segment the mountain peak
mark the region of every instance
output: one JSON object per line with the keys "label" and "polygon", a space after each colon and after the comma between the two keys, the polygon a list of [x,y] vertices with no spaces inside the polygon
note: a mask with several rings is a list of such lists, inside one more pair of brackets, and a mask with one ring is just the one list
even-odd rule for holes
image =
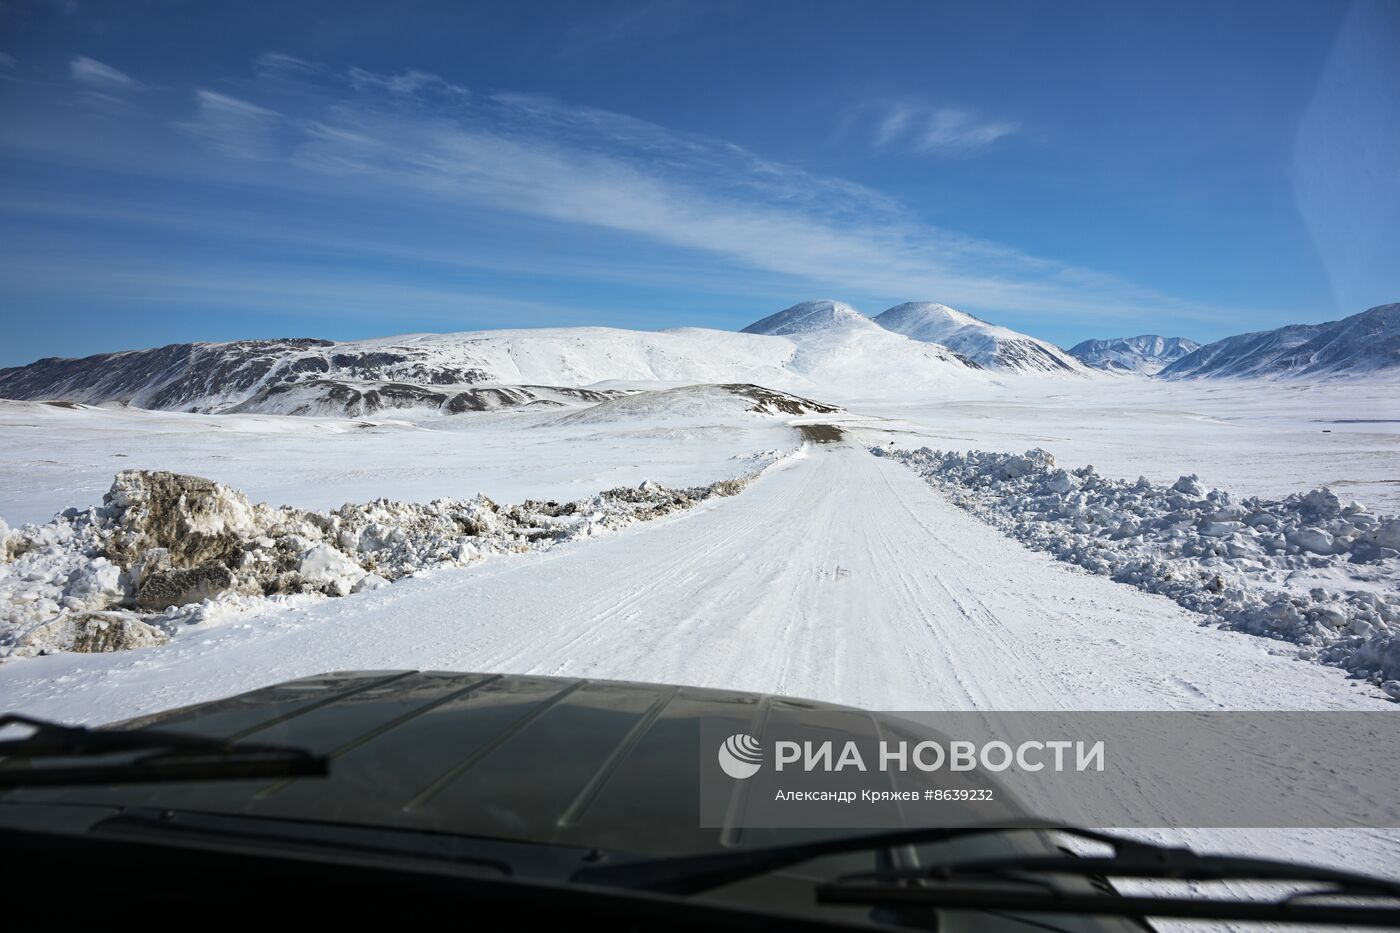
{"label": "mountain peak", "polygon": [[989,369],[1009,371],[1063,373],[1084,373],[1084,366],[1055,345],[982,320],[968,313],[932,301],[910,301],[894,306],[874,318],[877,325],[922,342],[941,344]]}
{"label": "mountain peak", "polygon": [[[876,318],[877,322],[882,320],[890,323],[883,325],[890,329],[896,329],[888,326],[896,321],[917,322],[925,325],[946,326],[950,324],[961,327],[972,326],[996,327],[972,315],[940,303],[929,301],[908,301],[888,309]],[[999,330],[1007,330],[1004,328],[995,328]]]}
{"label": "mountain peak", "polygon": [[1067,351],[1088,366],[1112,372],[1152,375],[1199,348],[1201,344],[1187,338],[1147,334],[1129,337],[1084,340]]}
{"label": "mountain peak", "polygon": [[818,299],[801,302],[742,328],[742,333],[769,335],[788,335],[867,326],[873,322],[847,303],[829,299]]}

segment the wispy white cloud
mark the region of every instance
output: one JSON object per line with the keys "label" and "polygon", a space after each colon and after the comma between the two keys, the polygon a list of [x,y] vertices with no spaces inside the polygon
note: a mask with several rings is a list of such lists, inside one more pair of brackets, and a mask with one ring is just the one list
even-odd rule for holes
{"label": "wispy white cloud", "polygon": [[679,133],[640,119],[597,108],[568,104],[545,94],[495,93],[489,99],[496,106],[499,132],[520,134],[528,138],[547,138],[555,147],[601,148],[629,159],[645,161],[650,171],[703,180],[707,191],[724,188],[745,197],[756,193],[774,201],[866,216],[872,211],[897,214],[903,208],[893,199],[873,189],[841,179],[820,176],[793,166],[768,160],[747,149],[699,135]]}
{"label": "wispy white cloud", "polygon": [[[1078,319],[1109,316],[1210,313],[1205,309],[1120,279],[930,224],[906,206],[876,190],[768,159],[731,143],[673,131],[634,117],[535,95],[471,93],[443,78],[411,71],[388,75],[356,69],[347,72],[263,58],[258,77],[237,82],[238,96],[203,88],[194,96],[194,111],[175,124],[227,158],[191,159],[153,141],[162,162],[180,172],[220,173],[239,182],[312,192],[322,198],[372,199],[402,208],[485,211],[625,234],[653,244],[702,252],[709,266],[719,263],[792,282],[792,292],[929,297],[985,313],[1051,314]],[[926,110],[890,116],[889,143],[939,135]],[[942,126],[943,137],[977,135],[967,124]]]}
{"label": "wispy white cloud", "polygon": [[891,148],[927,155],[952,156],[969,154],[984,149],[1000,140],[1021,133],[1019,124],[1010,120],[985,118],[968,109],[948,105],[932,106],[914,102],[902,101],[881,103],[868,107],[871,139],[874,146],[881,149]]}
{"label": "wispy white cloud", "polygon": [[18,61],[14,56],[0,51],[0,67],[10,70],[16,70],[18,67]]}
{"label": "wispy white cloud", "polygon": [[274,144],[274,132],[282,117],[278,112],[241,99],[201,88],[195,94],[197,109],[194,119],[178,124],[181,129],[203,138],[216,148],[228,155],[242,158],[259,159],[275,158],[278,154]]}
{"label": "wispy white cloud", "polygon": [[315,74],[326,69],[320,65],[283,52],[264,52],[253,60],[253,70],[257,74]]}
{"label": "wispy white cloud", "polygon": [[919,151],[935,153],[956,153],[979,149],[1019,132],[1019,126],[1011,121],[995,120],[982,120],[963,110],[945,107],[937,109],[926,115],[922,125],[914,133],[911,142]]}
{"label": "wispy white cloud", "polygon": [[397,73],[381,74],[352,66],[347,73],[351,86],[357,90],[376,90],[409,97],[424,96],[466,97],[469,93],[467,89],[433,74],[415,69],[408,69]]}
{"label": "wispy white cloud", "polygon": [[124,72],[94,59],[78,55],[69,62],[70,79],[85,86],[107,92],[138,90],[144,86]]}
{"label": "wispy white cloud", "polygon": [[[358,189],[410,191],[437,204],[454,203],[625,232],[670,245],[699,250],[827,288],[924,295],[976,309],[1086,316],[1123,315],[1149,307],[1189,313],[1189,304],[1104,274],[1064,264],[922,222],[904,206],[870,189],[766,160],[738,146],[669,130],[628,116],[530,95],[494,94],[454,109],[383,106],[376,94],[394,83],[359,71],[323,88],[324,98],[315,112],[288,118],[288,133],[267,157],[311,175],[355,176]],[[1002,130],[982,130],[955,122],[940,132],[984,139]],[[920,132],[938,145],[940,126],[925,120]]]}
{"label": "wispy white cloud", "polygon": [[281,76],[304,77],[323,73],[327,70],[322,65],[304,60],[281,52],[269,51],[258,57],[253,64],[254,73],[261,77],[274,77]]}

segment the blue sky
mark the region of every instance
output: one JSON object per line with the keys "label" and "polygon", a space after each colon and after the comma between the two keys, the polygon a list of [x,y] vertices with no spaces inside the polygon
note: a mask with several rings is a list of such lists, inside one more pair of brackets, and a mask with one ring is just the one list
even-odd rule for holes
{"label": "blue sky", "polygon": [[839,297],[872,314],[907,299],[934,299],[1067,346],[1086,337],[1155,332],[1206,339],[1293,322],[1333,319],[1400,296],[1400,4],[1389,2],[824,3],[820,2],[361,3],[0,2],[0,311],[6,320],[0,365],[180,341],[294,335],[340,338],[514,326],[599,324],[650,329],[686,325],[737,328],[805,297]]}

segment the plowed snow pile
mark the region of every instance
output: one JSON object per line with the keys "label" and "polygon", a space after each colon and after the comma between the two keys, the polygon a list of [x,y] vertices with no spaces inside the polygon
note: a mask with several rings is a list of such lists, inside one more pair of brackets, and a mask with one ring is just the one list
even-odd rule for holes
{"label": "plowed snow pile", "polygon": [[1400,699],[1400,598],[1395,593],[1400,576],[1400,518],[1377,516],[1358,503],[1342,501],[1326,487],[1278,500],[1237,497],[1218,489],[1205,490],[1195,475],[1183,476],[1171,487],[1102,477],[1090,465],[1071,471],[1058,468],[1051,454],[1037,448],[1020,455],[975,451],[969,453],[872,449],[875,454],[900,459],[959,505],[1028,545],[1112,579],[1167,596],[1234,629],[1302,644],[1301,656],[1338,666],[1379,684]]}
{"label": "plowed snow pile", "polygon": [[[250,503],[242,492],[203,478],[167,472],[134,470],[119,473],[100,507],[68,510],[49,523],[10,530],[0,521],[0,656],[26,657],[58,650],[105,651],[164,643],[181,626],[265,604],[269,597],[338,596],[375,588],[435,565],[462,565],[492,554],[539,550],[686,509],[713,497],[737,495],[756,473],[683,490],[651,483],[611,489],[574,502],[532,501],[505,507],[481,495],[471,499],[441,499],[425,504],[382,499],[323,512]],[[763,459],[770,463],[784,455],[773,450]]]}

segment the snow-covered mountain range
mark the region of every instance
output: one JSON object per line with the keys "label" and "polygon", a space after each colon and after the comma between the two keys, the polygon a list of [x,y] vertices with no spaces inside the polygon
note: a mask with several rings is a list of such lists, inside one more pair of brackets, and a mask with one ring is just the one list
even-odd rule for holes
{"label": "snow-covered mountain range", "polygon": [[1162,378],[1226,377],[1335,376],[1368,373],[1400,366],[1400,302],[1375,307],[1340,320],[1313,325],[1291,325],[1273,330],[1238,335],[1208,344],[1184,356],[1161,371]]}
{"label": "snow-covered mountain range", "polygon": [[1008,372],[1083,373],[1085,368],[1081,362],[1055,345],[982,320],[964,312],[934,302],[907,302],[891,308],[876,316],[873,320],[882,327],[920,341],[942,345],[988,369]]}
{"label": "snow-covered mountain range", "polygon": [[748,383],[827,402],[934,392],[1007,375],[1089,375],[1105,369],[1171,378],[1226,376],[1346,375],[1400,366],[1400,304],[1380,306],[1340,321],[1241,335],[1199,347],[1181,338],[1147,336],[1081,343],[1072,352],[932,302],[907,302],[871,318],[839,300],[805,301],[755,322],[740,332],[685,328],[654,332],[595,327],[551,328],[412,335],[343,342],[315,339],[283,339],[184,344],[71,359],[49,358],[0,371],[0,398],[128,405],[148,409],[363,417],[381,411],[453,414],[509,408],[581,407],[609,402],[631,388]]}
{"label": "snow-covered mountain range", "polygon": [[884,328],[846,303],[828,299],[805,301],[747,326],[740,334],[789,341],[793,349],[789,367],[810,377],[819,385],[832,387],[838,394],[848,396],[900,394],[920,386],[924,388],[945,388],[951,383],[985,378],[979,363],[942,345],[914,340]]}
{"label": "snow-covered mountain range", "polygon": [[[90,404],[120,402],[143,408],[183,411],[370,414],[379,409],[441,408],[449,412],[487,407],[516,407],[546,399],[563,402],[564,392],[606,381],[694,383],[753,382],[770,385],[797,381],[786,365],[794,350],[788,341],[756,338],[718,331],[690,330],[649,333],[603,328],[567,328],[405,336],[346,342],[298,339],[176,345],[75,359],[48,359],[0,372],[0,398],[64,400]],[[482,388],[507,389],[488,396]]]}
{"label": "snow-covered mountain range", "polygon": [[651,332],[592,327],[489,331],[439,335],[424,334],[345,342],[310,339],[259,340],[179,345],[69,359],[48,359],[0,371],[0,398],[57,400],[91,404],[122,403],[149,409],[209,412],[224,411],[362,416],[383,410],[455,413],[501,408],[602,402],[610,391],[638,385],[753,384],[820,399],[937,390],[963,380],[986,378],[976,365],[941,346],[915,341],[884,329],[839,302],[809,302],[778,314],[793,323],[780,334],[746,333],[690,328]]}
{"label": "snow-covered mountain range", "polygon": [[1111,372],[1152,375],[1201,346],[1198,342],[1182,337],[1166,337],[1155,335],[1141,335],[1132,337],[1086,340],[1069,349],[1068,353],[1086,365]]}

